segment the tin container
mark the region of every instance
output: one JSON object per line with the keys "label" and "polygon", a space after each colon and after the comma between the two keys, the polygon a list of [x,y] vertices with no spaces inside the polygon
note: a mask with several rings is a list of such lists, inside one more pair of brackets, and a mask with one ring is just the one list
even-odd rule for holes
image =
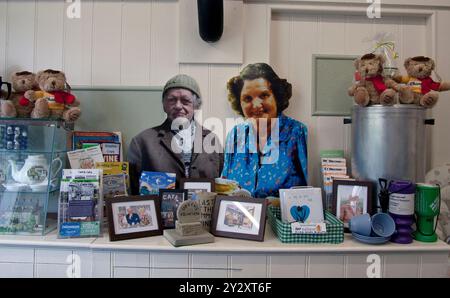
{"label": "tin container", "polygon": [[385,106],[377,105],[366,107],[354,106],[351,121],[344,121],[344,123],[350,122],[352,126],[351,149],[352,153],[351,164],[352,174],[355,179],[372,181],[375,185],[373,194],[375,199],[379,191],[378,178],[384,178],[390,180],[408,180],[414,182],[423,181],[425,176],[426,154],[426,132],[425,125],[434,124],[434,120],[426,118],[426,109],[418,105],[403,105]]}

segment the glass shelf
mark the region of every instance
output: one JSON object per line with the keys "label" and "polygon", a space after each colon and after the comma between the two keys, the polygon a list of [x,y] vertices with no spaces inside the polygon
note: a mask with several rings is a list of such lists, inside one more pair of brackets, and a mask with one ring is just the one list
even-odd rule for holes
{"label": "glass shelf", "polygon": [[0,189],[0,199],[2,194],[47,194],[59,191],[59,187],[55,187],[48,191],[47,190],[47,189],[40,191],[25,190],[15,191],[11,191],[7,190],[1,191]]}
{"label": "glass shelf", "polygon": [[74,125],[72,123],[68,123],[61,119],[39,118],[41,119],[27,118],[17,118],[19,117],[12,118],[0,117],[0,122],[7,124],[9,123],[13,124],[32,125],[47,125],[52,124],[64,127],[70,127]]}
{"label": "glass shelf", "polygon": [[50,232],[57,229],[57,220],[55,219],[47,219],[45,228],[41,225],[32,227],[27,231],[19,230],[18,228],[9,226],[0,226],[0,234],[5,235],[13,235],[34,236],[40,236],[45,232]]}
{"label": "glass shelf", "polygon": [[70,150],[56,150],[52,152],[53,151],[37,150],[16,150],[0,149],[0,154],[5,153],[16,154],[14,155],[21,154],[61,154],[65,154]]}

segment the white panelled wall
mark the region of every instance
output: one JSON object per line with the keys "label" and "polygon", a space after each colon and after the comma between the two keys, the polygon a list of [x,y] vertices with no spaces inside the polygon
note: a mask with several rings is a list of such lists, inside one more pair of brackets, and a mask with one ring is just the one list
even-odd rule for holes
{"label": "white panelled wall", "polygon": [[[235,115],[227,103],[226,81],[248,63],[263,61],[271,63],[280,76],[285,77],[293,84],[293,97],[286,114],[306,123],[309,127],[310,183],[318,184],[318,158],[319,150],[330,148],[341,148],[349,152],[349,129],[343,126],[341,117],[311,117],[311,54],[341,54],[358,55],[366,52],[370,45],[362,40],[381,30],[393,33],[400,56],[399,65],[409,55],[429,55],[435,57],[440,75],[450,80],[450,40],[446,31],[450,26],[450,6],[443,1],[435,0],[418,7],[422,2],[407,3],[401,0],[383,1],[383,9],[391,9],[389,3],[405,5],[391,8],[400,12],[387,14],[380,19],[368,19],[365,15],[366,1],[358,1],[362,4],[344,4],[357,1],[332,1],[334,6],[325,6],[327,1],[288,1],[280,5],[278,1],[244,1],[244,43],[243,48],[244,64],[181,64],[177,62],[178,50],[179,2],[174,0],[81,0],[81,19],[68,19],[65,11],[70,4],[65,1],[39,0],[0,0],[0,75],[9,78],[11,73],[20,70],[37,71],[48,67],[65,70],[71,85],[98,86],[161,86],[172,75],[181,72],[194,76],[199,82],[204,97],[203,118],[214,116],[224,119]],[[432,149],[429,167],[450,161],[450,143],[447,139],[447,133],[450,128],[450,117],[445,117],[450,109],[450,95],[443,92],[440,104],[432,112],[438,124],[433,128]],[[425,10],[431,13],[434,17],[427,16]],[[400,11],[410,11],[406,15]]]}
{"label": "white panelled wall", "polygon": [[401,61],[412,55],[428,55],[426,48],[426,19],[417,17],[384,17],[380,19],[370,19],[366,17],[347,15],[320,15],[283,12],[272,15],[270,60],[272,65],[293,84],[293,98],[287,114],[306,123],[309,129],[310,176],[315,182],[319,177],[319,154],[320,150],[337,148],[344,149],[346,153],[350,153],[350,126],[343,124],[342,117],[318,116],[311,116],[312,76],[312,70],[311,55],[316,54],[343,55],[360,55],[371,51],[373,43],[366,40],[378,32],[390,32],[396,45],[396,49],[399,54],[399,67],[403,67]]}

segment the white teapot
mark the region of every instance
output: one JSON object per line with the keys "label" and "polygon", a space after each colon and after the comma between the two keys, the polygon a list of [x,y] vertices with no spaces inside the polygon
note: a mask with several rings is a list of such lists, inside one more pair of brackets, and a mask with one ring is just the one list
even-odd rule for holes
{"label": "white teapot", "polygon": [[[9,159],[8,161],[11,165],[12,173],[12,177],[16,182],[31,185],[44,183],[48,182],[49,170],[49,164],[47,160],[43,154],[37,155],[29,155],[26,159],[24,164],[20,171],[17,168],[15,161]],[[57,156],[52,162],[52,170],[54,174],[52,176],[52,180],[62,168],[63,164],[61,159]]]}

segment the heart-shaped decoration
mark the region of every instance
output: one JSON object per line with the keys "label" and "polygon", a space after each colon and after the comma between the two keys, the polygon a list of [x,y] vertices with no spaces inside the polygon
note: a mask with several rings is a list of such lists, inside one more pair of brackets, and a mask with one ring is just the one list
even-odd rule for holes
{"label": "heart-shaped decoration", "polygon": [[291,215],[296,221],[304,223],[306,221],[310,214],[310,209],[308,206],[304,205],[302,206],[292,206],[290,210]]}

